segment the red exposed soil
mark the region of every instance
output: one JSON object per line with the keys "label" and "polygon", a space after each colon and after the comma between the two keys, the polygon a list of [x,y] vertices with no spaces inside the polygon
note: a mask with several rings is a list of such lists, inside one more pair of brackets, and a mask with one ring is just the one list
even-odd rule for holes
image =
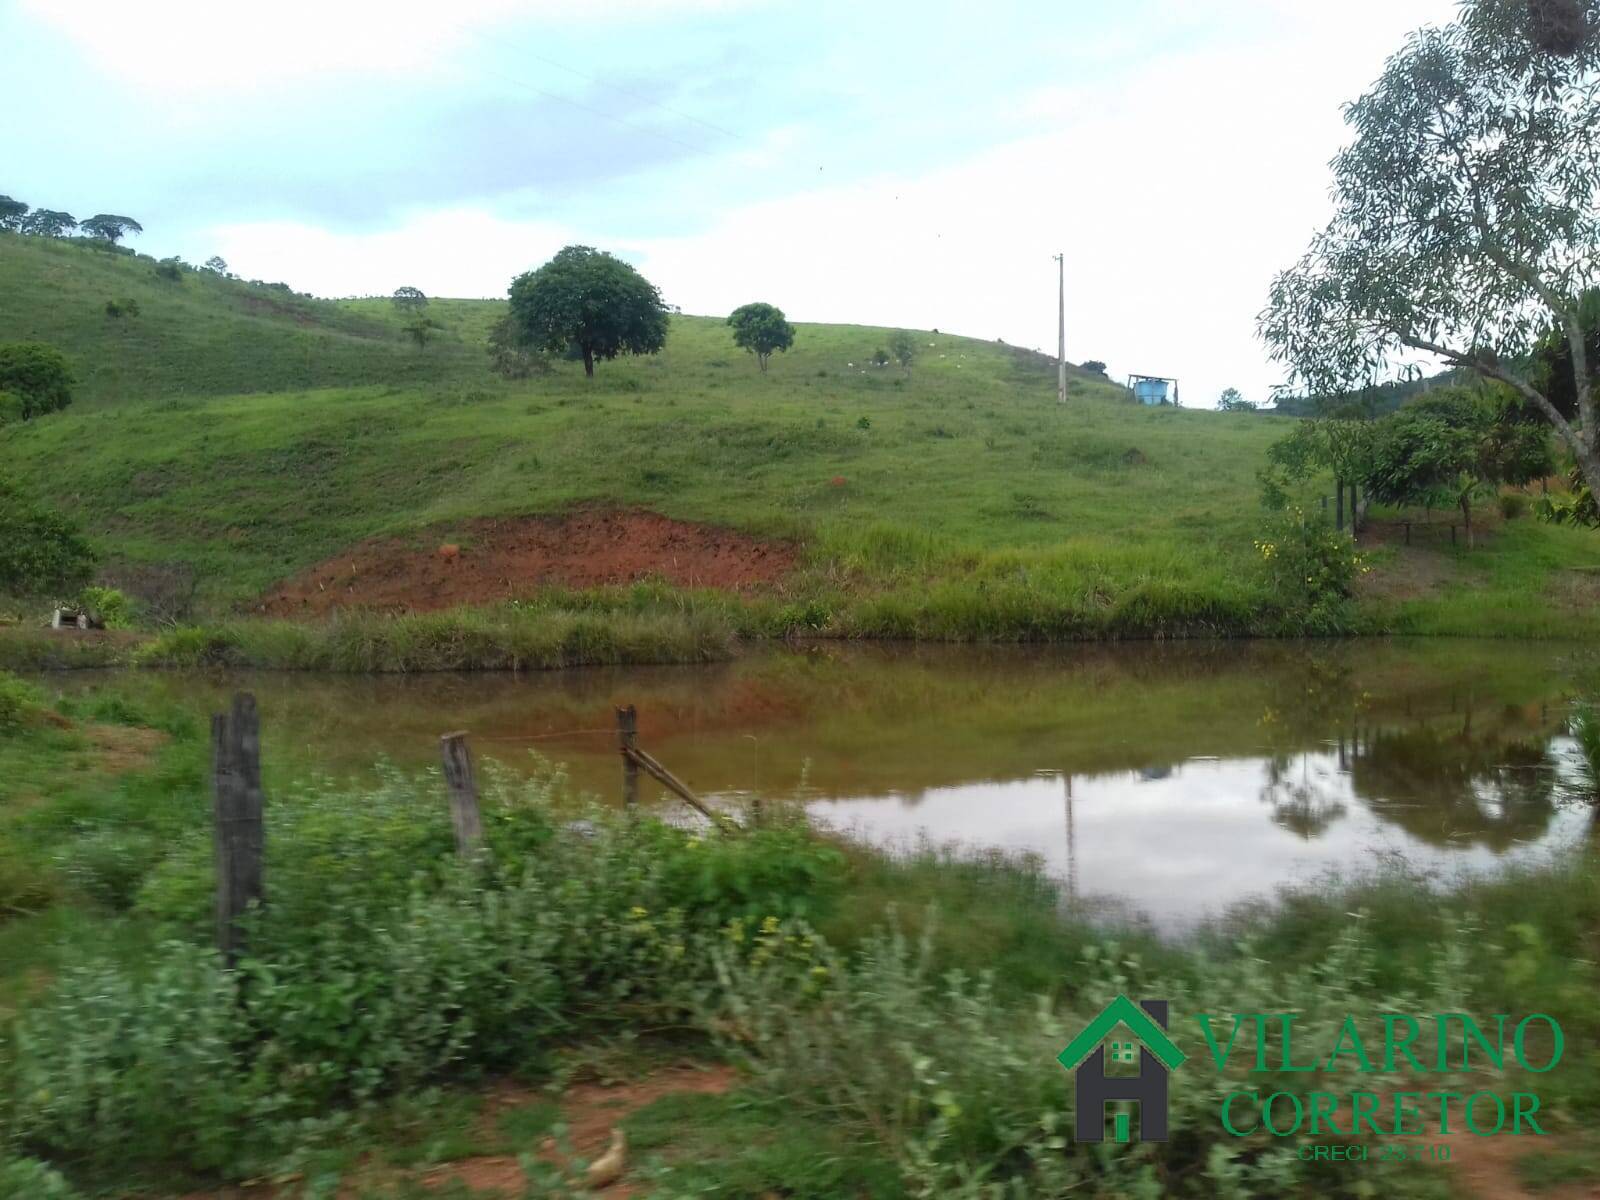
{"label": "red exposed soil", "polygon": [[448,538],[395,538],[364,542],[282,584],[263,600],[258,611],[277,616],[322,616],[342,607],[394,612],[430,611],[454,606],[491,603],[528,594],[544,584],[583,587],[625,583],[652,576],[680,586],[743,589],[773,583],[793,568],[797,549],[786,543],[766,542],[720,527],[673,520],[650,512],[584,510],[559,518],[482,519],[451,530]]}

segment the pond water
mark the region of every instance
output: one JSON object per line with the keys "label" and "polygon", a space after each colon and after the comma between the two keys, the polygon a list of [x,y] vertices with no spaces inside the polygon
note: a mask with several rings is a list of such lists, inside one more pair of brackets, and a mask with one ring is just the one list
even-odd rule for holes
{"label": "pond water", "polygon": [[1540,855],[1590,834],[1591,811],[1569,800],[1573,747],[1565,732],[1572,701],[1599,663],[1593,650],[1562,645],[1440,642],[1252,643],[972,649],[821,645],[764,651],[712,667],[597,669],[517,675],[361,677],[284,674],[147,674],[50,676],[47,685],[61,691],[103,689],[209,713],[240,687],[259,696],[268,789],[309,774],[361,775],[381,756],[405,766],[433,764],[442,732],[469,730],[476,755],[520,767],[535,753],[566,764],[575,787],[616,803],[621,788],[612,709],[626,702],[639,707],[640,743],[704,796],[727,804],[781,798],[802,802],[815,819],[878,845],[905,846],[922,841],[1036,854],[1081,904],[1174,931],[1237,902],[1331,872],[1357,873],[1393,858],[1445,877]]}

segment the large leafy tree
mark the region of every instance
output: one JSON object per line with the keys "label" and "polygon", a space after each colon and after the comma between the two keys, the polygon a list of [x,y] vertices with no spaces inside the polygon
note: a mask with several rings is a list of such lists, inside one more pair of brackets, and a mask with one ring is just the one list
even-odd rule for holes
{"label": "large leafy tree", "polygon": [[795,329],[787,320],[782,310],[768,303],[754,302],[740,306],[726,320],[732,329],[735,344],[755,355],[761,372],[765,372],[772,352],[784,352],[794,344]]}
{"label": "large leafy tree", "polygon": [[[1600,486],[1600,423],[1597,419],[1592,361],[1583,336],[1581,297],[1600,274],[1600,0],[1465,0],[1454,24],[1414,33],[1371,90],[1345,110],[1355,139],[1333,160],[1335,215],[1298,264],[1275,279],[1259,328],[1273,355],[1312,393],[1333,394],[1360,389],[1393,370],[1429,356],[1507,385],[1554,427],[1592,486]],[[1554,325],[1570,344],[1571,416],[1562,412],[1529,363],[1528,350]]]}
{"label": "large leafy tree", "polygon": [[13,484],[0,479],[0,594],[32,598],[63,599],[77,593],[89,580],[96,564],[95,554],[72,521],[22,495]]}
{"label": "large leafy tree", "polygon": [[39,208],[33,210],[21,219],[19,227],[21,233],[35,236],[64,237],[77,228],[77,221],[70,213]]}
{"label": "large leafy tree", "polygon": [[0,392],[9,393],[20,399],[20,416],[24,420],[66,408],[71,403],[73,376],[66,358],[54,348],[44,343],[20,343],[0,344]]}
{"label": "large leafy tree", "polygon": [[392,296],[392,302],[395,307],[405,312],[415,312],[427,306],[429,298],[418,288],[409,285],[396,288]]}
{"label": "large leafy tree", "polygon": [[29,211],[29,205],[5,195],[0,195],[0,230],[15,231],[21,228],[24,219]]}
{"label": "large leafy tree", "polygon": [[663,348],[668,328],[668,310],[657,289],[631,266],[608,253],[576,244],[565,248],[540,268],[517,277],[510,286],[510,314],[525,345],[554,352],[572,347],[583,361],[586,376],[593,377],[595,359],[612,359],[621,354],[651,354]]}
{"label": "large leafy tree", "polygon": [[143,232],[142,225],[132,218],[120,215],[102,213],[91,217],[80,223],[78,227],[80,232],[88,236],[115,244],[128,234],[138,234]]}

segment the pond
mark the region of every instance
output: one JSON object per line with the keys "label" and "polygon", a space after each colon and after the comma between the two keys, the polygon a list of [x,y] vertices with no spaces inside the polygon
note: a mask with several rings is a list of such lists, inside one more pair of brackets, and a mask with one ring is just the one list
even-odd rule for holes
{"label": "pond", "polygon": [[1079,903],[1112,918],[1142,920],[1170,932],[1280,886],[1396,861],[1446,877],[1541,855],[1590,834],[1590,809],[1570,799],[1574,748],[1566,733],[1572,702],[1598,663],[1592,649],[1560,645],[1435,641],[972,648],[822,645],[766,650],[711,667],[598,669],[516,675],[362,677],[291,674],[85,674],[47,678],[54,690],[109,689],[137,700],[175,702],[203,716],[241,687],[260,698],[268,789],[311,774],[362,775],[382,756],[406,767],[434,764],[442,732],[469,730],[476,755],[520,768],[535,754],[566,764],[574,786],[615,804],[621,791],[613,706],[637,705],[641,743],[702,795],[726,804],[780,798],[802,803],[816,820],[880,846],[908,846],[922,841],[1036,854]]}

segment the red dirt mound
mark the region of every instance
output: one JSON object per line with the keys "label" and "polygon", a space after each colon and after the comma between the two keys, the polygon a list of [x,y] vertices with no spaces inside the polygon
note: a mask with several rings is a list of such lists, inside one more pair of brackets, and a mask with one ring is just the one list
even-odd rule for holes
{"label": "red dirt mound", "polygon": [[486,519],[450,529],[450,539],[398,538],[364,542],[282,584],[263,599],[258,611],[277,616],[320,616],[345,607],[403,613],[489,603],[525,595],[545,584],[583,587],[625,583],[652,576],[683,586],[743,589],[776,581],[794,566],[797,551],[789,544],[765,542],[719,527],[673,520],[653,513],[634,511],[582,511],[559,518]]}

